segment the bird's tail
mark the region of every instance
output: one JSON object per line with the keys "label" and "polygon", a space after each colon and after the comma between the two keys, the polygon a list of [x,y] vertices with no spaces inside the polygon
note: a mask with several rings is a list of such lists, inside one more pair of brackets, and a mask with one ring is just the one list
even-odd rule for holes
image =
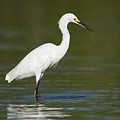
{"label": "bird's tail", "polygon": [[13,69],[6,75],[5,80],[9,82],[7,83],[9,83],[16,78],[16,71]]}

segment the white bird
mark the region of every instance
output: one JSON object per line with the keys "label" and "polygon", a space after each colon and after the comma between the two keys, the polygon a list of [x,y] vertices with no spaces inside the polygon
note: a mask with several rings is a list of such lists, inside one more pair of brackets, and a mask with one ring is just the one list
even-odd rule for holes
{"label": "white bird", "polygon": [[33,50],[22,59],[19,64],[8,73],[5,78],[8,82],[9,83],[15,79],[21,79],[33,76],[37,77],[36,78],[36,88],[34,93],[34,97],[38,98],[38,91],[40,80],[44,73],[46,69],[50,68],[59,62],[63,57],[66,53],[69,47],[70,40],[70,36],[69,32],[67,28],[68,23],[71,22],[75,23],[92,32],[93,30],[79,20],[75,15],[71,13],[66,13],[68,14],[64,14],[60,19],[58,23],[62,34],[62,40],[61,44],[57,46],[57,45],[51,43],[47,43],[40,46]]}

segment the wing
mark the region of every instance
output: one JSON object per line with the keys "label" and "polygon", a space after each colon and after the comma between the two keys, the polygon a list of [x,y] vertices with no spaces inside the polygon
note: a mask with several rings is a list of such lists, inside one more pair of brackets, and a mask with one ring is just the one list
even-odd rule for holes
{"label": "wing", "polygon": [[46,43],[48,44],[45,44],[37,48],[32,51],[22,59],[18,65],[7,74],[6,79],[7,80],[11,82],[14,79],[21,79],[27,77],[29,77],[35,75],[39,70],[39,72],[41,71],[45,71],[48,67],[52,65],[55,58],[56,52],[56,47],[55,45],[51,43]]}

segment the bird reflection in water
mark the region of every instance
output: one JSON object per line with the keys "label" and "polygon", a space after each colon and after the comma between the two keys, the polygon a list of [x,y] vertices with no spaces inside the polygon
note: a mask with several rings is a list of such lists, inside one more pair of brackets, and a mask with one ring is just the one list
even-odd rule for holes
{"label": "bird reflection in water", "polygon": [[7,119],[10,120],[16,119],[14,120],[23,119],[30,119],[35,120],[33,119],[37,120],[35,119],[46,120],[53,120],[57,118],[66,118],[70,116],[70,115],[65,114],[65,112],[63,112],[63,108],[59,108],[45,107],[44,104],[40,104],[38,103],[35,105],[25,105],[13,104],[9,104],[7,108]]}

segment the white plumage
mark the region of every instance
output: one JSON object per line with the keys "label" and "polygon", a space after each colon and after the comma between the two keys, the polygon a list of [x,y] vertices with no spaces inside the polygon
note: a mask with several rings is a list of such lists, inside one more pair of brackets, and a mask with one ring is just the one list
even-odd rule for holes
{"label": "white plumage", "polygon": [[21,79],[33,76],[36,76],[36,86],[35,97],[38,97],[38,93],[39,81],[42,76],[43,76],[44,72],[47,68],[51,67],[60,61],[60,59],[64,56],[68,49],[69,48],[70,36],[69,32],[67,28],[68,23],[71,22],[78,24],[87,29],[90,31],[93,31],[90,28],[78,20],[78,19],[75,15],[71,13],[66,13],[68,14],[63,15],[59,21],[59,27],[63,36],[62,37],[62,41],[60,45],[58,45],[58,46],[51,43],[47,43],[42,45],[38,47],[32,51],[21,60],[20,63],[7,74],[5,80],[7,80],[9,84],[12,80],[17,79]]}
{"label": "white plumage", "polygon": [[14,79],[22,79],[27,77],[34,76],[35,74],[36,78],[36,82],[38,82],[39,78],[44,72],[47,68],[52,66],[53,65],[58,61],[57,54],[58,47],[51,43],[46,43],[48,44],[45,44],[37,48],[32,51],[26,56],[23,59],[19,64],[6,75],[6,79],[9,83]]}

